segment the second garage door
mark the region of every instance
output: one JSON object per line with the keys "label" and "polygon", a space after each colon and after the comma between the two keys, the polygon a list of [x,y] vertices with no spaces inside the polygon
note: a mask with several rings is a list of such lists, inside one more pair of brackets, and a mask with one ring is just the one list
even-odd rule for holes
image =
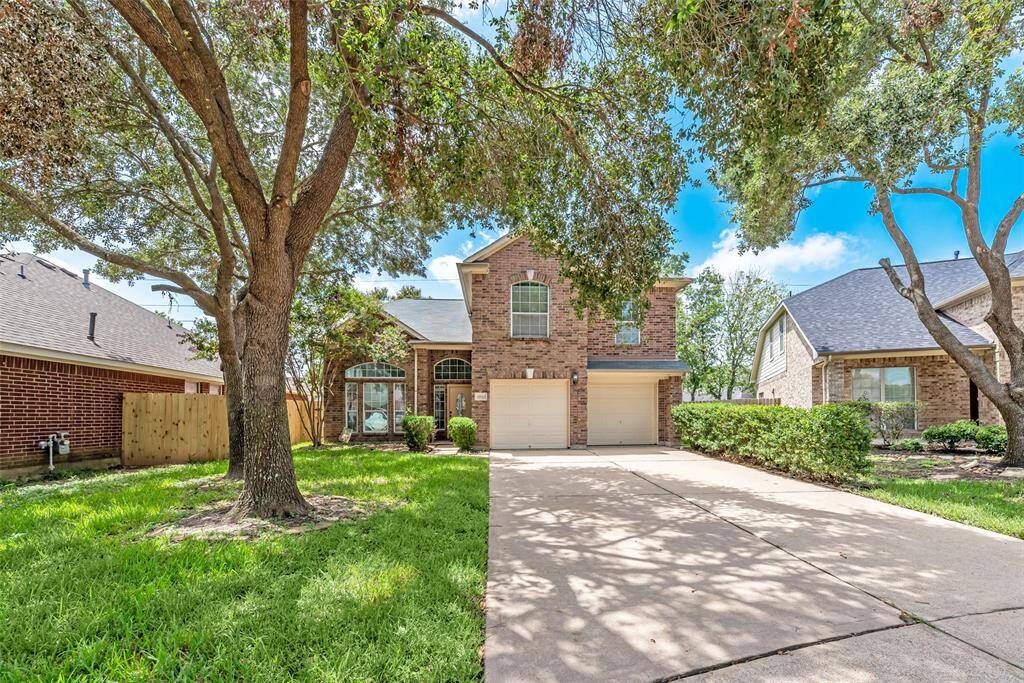
{"label": "second garage door", "polygon": [[553,448],[568,448],[568,382],[564,380],[490,380],[490,437],[492,449]]}
{"label": "second garage door", "polygon": [[633,383],[601,383],[591,382],[588,391],[588,443],[592,445],[653,444],[657,442],[657,382]]}

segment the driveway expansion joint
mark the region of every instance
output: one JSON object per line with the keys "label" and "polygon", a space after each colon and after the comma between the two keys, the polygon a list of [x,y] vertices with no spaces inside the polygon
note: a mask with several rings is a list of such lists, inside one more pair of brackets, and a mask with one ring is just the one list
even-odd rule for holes
{"label": "driveway expansion joint", "polygon": [[820,645],[836,642],[871,634],[899,629],[914,625],[919,622],[907,622],[849,633],[782,647],[765,652],[747,656],[719,663],[656,679],[651,683],[667,683],[721,670],[735,666]]}
{"label": "driveway expansion joint", "polygon": [[[890,607],[899,611],[899,618],[905,623],[856,633],[845,636],[838,636],[815,641],[802,646],[785,648],[762,655],[755,655],[752,659],[759,659],[795,649],[842,640],[850,637],[917,624],[922,624],[938,632],[1017,669],[1024,670],[1022,666],[993,653],[975,644],[935,626],[936,621],[957,618],[956,616],[946,617],[940,620],[928,620],[907,609],[901,607],[890,600],[875,594],[852,582],[842,578],[780,545],[686,497],[665,487],[635,471],[616,463],[626,471],[646,482],[661,489],[682,500],[700,509],[708,514],[769,545],[797,560],[870,597]],[[665,679],[657,679],[655,683],[676,680],[746,662],[751,659],[741,659],[721,666],[714,665],[706,670],[696,670]],[[978,613],[977,615],[1012,611],[1015,607],[1006,607]]]}

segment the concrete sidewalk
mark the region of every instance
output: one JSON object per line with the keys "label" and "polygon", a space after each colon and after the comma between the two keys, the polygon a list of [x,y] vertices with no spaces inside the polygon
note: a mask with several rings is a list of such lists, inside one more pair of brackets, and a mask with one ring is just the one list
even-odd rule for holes
{"label": "concrete sidewalk", "polygon": [[967,681],[1024,679],[1024,542],[857,496],[673,449],[637,447],[573,451],[492,453],[491,506],[485,666],[487,681],[655,680],[689,678],[716,680]]}

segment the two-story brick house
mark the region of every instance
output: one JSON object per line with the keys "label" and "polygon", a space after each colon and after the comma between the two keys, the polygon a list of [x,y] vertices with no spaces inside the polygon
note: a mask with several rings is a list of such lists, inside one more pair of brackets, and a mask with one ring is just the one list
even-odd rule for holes
{"label": "two-story brick house", "polygon": [[412,353],[401,364],[361,363],[359,359],[343,359],[325,413],[325,434],[334,439],[348,428],[353,440],[397,438],[405,413],[434,415],[441,439],[450,416],[465,415],[477,421],[479,443],[495,448],[563,448],[589,445],[670,443],[674,437],[667,408],[681,399],[681,378],[686,369],[675,353],[675,296],[689,281],[680,277],[659,281],[650,296],[652,305],[642,327],[576,315],[571,305],[571,285],[559,278],[557,260],[539,256],[524,237],[503,237],[457,264],[464,299],[442,300],[400,300],[385,303],[385,311],[407,332]]}
{"label": "two-story brick house", "polygon": [[[869,268],[852,271],[786,299],[761,327],[754,365],[758,397],[780,399],[783,404],[807,407],[825,402],[858,399],[881,401],[919,401],[922,405],[914,425],[918,430],[960,419],[973,419],[983,423],[999,423],[1002,417],[957,364],[941,349],[921,322],[912,304],[897,293],[881,268]],[[929,298],[952,333],[983,359],[1004,382],[1010,377],[1007,356],[983,318],[990,307],[990,293],[986,277],[973,258],[921,263]],[[1013,284],[1013,306],[1015,319],[1024,324],[1024,251],[1005,255]],[[896,268],[906,282],[905,267]]]}

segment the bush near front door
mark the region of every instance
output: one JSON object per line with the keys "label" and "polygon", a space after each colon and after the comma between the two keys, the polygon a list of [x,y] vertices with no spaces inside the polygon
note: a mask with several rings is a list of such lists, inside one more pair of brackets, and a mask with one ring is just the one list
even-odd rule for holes
{"label": "bush near front door", "polygon": [[738,405],[723,403],[697,404],[690,403],[673,406],[672,417],[683,447],[695,448],[709,453],[747,458],[772,467],[822,480],[840,481],[869,468],[868,453],[871,441],[871,432],[861,411],[855,407],[839,404],[826,404],[807,409],[784,406]]}
{"label": "bush near front door", "polygon": [[471,418],[457,416],[451,418],[448,423],[448,433],[454,444],[461,450],[469,450],[476,444],[477,425]]}

